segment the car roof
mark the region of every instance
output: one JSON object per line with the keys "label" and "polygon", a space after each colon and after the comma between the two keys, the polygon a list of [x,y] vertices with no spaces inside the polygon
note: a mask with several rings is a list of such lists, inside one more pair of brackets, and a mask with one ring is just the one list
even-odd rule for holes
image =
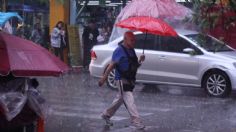
{"label": "car roof", "polygon": [[[193,30],[185,29],[174,29],[177,33],[178,34],[186,36],[185,35],[195,34],[199,34],[199,32]],[[143,33],[139,31],[135,31],[134,34],[141,34]]]}
{"label": "car roof", "polygon": [[197,31],[185,29],[175,29],[175,30],[178,34],[185,35],[195,34],[199,34]]}

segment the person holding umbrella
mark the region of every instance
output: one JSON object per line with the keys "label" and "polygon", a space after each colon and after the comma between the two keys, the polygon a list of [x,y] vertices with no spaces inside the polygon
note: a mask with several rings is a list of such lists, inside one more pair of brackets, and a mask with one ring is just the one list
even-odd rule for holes
{"label": "person holding umbrella", "polygon": [[135,42],[135,37],[133,33],[129,31],[124,34],[124,43],[118,46],[115,51],[114,51],[112,56],[112,60],[108,67],[103,76],[99,81],[99,86],[102,86],[105,82],[109,74],[114,67],[116,69],[115,78],[117,82],[119,88],[119,92],[117,96],[114,100],[110,107],[103,112],[102,117],[106,122],[107,125],[113,125],[113,124],[110,120],[110,119],[121,105],[124,104],[129,113],[131,117],[132,124],[137,128],[140,129],[144,129],[145,127],[142,123],[138,112],[135,103],[134,104],[133,90],[135,86],[136,74],[138,68],[145,59],[145,58],[144,54],[141,55],[139,59],[138,59],[134,50]]}

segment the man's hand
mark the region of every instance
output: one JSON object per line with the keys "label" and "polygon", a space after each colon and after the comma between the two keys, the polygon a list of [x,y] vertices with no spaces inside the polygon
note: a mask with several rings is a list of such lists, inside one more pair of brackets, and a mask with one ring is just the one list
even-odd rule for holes
{"label": "man's hand", "polygon": [[143,54],[142,54],[139,59],[139,63],[142,63],[145,59],[145,55]]}
{"label": "man's hand", "polygon": [[99,87],[103,86],[104,82],[105,84],[106,78],[104,75],[99,81],[98,83]]}
{"label": "man's hand", "polygon": [[98,83],[99,87],[101,87],[105,82],[108,76],[108,75],[112,70],[115,66],[115,63],[113,62],[111,62],[106,70],[104,74],[101,78]]}

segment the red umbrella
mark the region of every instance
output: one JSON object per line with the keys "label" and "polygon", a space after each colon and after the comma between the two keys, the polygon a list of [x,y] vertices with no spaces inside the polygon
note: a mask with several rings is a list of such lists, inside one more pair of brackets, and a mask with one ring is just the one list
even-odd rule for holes
{"label": "red umbrella", "polygon": [[55,56],[42,47],[32,42],[12,35],[1,32],[0,33],[0,61],[1,59],[0,68],[0,75],[4,75],[3,76],[7,75],[11,72],[12,73],[16,76],[58,76],[62,73],[63,73],[69,70],[69,67]]}
{"label": "red umbrella", "polygon": [[[131,17],[129,18],[124,20],[117,23],[116,26],[123,28],[126,28],[132,30],[136,30],[141,31],[146,33],[146,35],[147,37],[147,33],[156,34],[162,36],[177,36],[177,34],[174,29],[165,22],[160,19],[156,19],[151,17]],[[145,38],[146,41],[146,37]],[[143,51],[144,53],[144,50]]]}
{"label": "red umbrella", "polygon": [[116,26],[123,28],[126,28],[132,30],[136,30],[144,32],[149,33],[155,34],[163,36],[177,36],[177,34],[173,28],[165,22],[160,19],[156,19],[151,17],[131,17],[129,18],[124,20],[117,23]]}

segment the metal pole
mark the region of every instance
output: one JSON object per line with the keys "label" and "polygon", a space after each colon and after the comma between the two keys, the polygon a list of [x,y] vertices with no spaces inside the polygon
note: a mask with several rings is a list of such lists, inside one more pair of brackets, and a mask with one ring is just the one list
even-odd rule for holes
{"label": "metal pole", "polygon": [[[79,17],[84,9],[88,4],[89,0],[86,0],[84,4],[80,9],[81,10],[78,10],[76,17],[76,22],[78,22]],[[78,8],[78,7],[77,6],[77,8]]]}
{"label": "metal pole", "polygon": [[[145,37],[144,42],[146,42],[147,36],[147,32],[145,32]],[[143,44],[143,55],[144,53],[145,45],[147,44]]]}
{"label": "metal pole", "polygon": [[122,0],[123,4],[123,7],[127,6],[126,5],[126,0]]}
{"label": "metal pole", "polygon": [[2,11],[5,12],[6,12],[7,6],[7,0],[2,0]]}

